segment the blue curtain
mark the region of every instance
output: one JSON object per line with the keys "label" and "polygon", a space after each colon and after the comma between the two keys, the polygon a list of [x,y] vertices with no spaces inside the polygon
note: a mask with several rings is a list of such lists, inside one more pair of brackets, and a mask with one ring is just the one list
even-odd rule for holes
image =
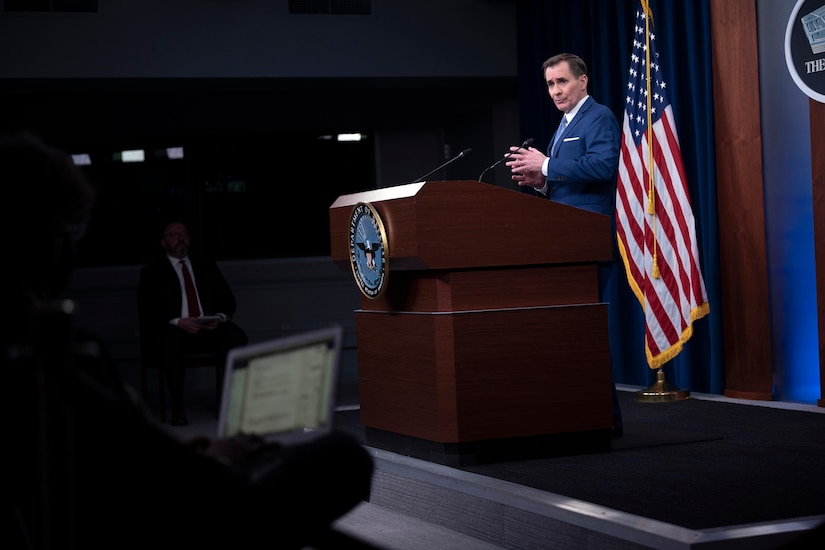
{"label": "blue curtain", "polygon": [[[664,367],[666,381],[679,388],[704,393],[723,393],[725,379],[719,273],[718,221],[716,195],[710,14],[709,0],[650,0],[660,62],[669,87],[696,226],[701,265],[710,303],[710,314],[694,323],[694,333],[682,352]],[[548,97],[541,72],[542,61],[557,53],[570,52],[580,55],[588,64],[590,81],[589,92],[596,100],[612,109],[618,121],[622,122],[636,11],[640,0],[580,0],[576,2],[552,0],[530,0],[518,3],[520,129],[522,138],[534,137],[538,148],[543,149],[552,137],[561,115]],[[615,382],[646,387],[655,381],[655,372],[648,367],[644,351],[644,317],[640,304],[630,290],[622,266],[618,265],[611,279],[607,297],[610,302],[610,337]]]}

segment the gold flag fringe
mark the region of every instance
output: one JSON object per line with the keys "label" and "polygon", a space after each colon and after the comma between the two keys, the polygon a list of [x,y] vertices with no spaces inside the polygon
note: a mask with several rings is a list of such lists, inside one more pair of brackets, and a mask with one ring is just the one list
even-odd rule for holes
{"label": "gold flag fringe", "polygon": [[[645,343],[645,351],[648,364],[651,369],[658,369],[668,361],[678,355],[682,350],[686,342],[690,339],[693,334],[693,322],[709,314],[710,307],[708,302],[704,302],[691,310],[690,321],[688,325],[681,335],[679,340],[670,347],[654,357],[650,351],[649,346]],[[630,269],[630,262],[624,242],[617,233],[617,242],[620,255],[624,264],[626,274],[626,278],[630,287],[640,304],[644,312],[646,309],[646,303],[644,295],[636,280],[632,276]]]}

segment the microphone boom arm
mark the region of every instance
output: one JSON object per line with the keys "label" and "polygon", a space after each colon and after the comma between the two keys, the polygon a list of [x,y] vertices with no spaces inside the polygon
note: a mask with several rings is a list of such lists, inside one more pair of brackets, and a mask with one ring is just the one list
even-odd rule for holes
{"label": "microphone boom arm", "polygon": [[[482,177],[490,170],[502,162],[510,157],[513,153],[513,151],[510,151],[500,159],[488,167],[482,172],[478,178],[479,183]],[[529,138],[525,140],[519,148],[525,148],[531,146],[535,140],[533,138]]]}
{"label": "microphone boom arm", "polygon": [[465,156],[473,150],[469,148],[462,151],[457,155],[444,163],[433,170],[421,176],[412,182],[410,183],[418,183],[423,181],[429,176],[440,170],[455,161]]}

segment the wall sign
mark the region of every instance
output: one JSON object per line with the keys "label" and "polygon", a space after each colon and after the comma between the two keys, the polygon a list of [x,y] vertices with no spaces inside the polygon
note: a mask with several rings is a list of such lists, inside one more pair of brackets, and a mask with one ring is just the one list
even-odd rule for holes
{"label": "wall sign", "polygon": [[785,39],[785,56],[788,69],[796,85],[809,97],[819,102],[825,103],[825,2],[821,0],[799,0],[793,9],[787,25]]}

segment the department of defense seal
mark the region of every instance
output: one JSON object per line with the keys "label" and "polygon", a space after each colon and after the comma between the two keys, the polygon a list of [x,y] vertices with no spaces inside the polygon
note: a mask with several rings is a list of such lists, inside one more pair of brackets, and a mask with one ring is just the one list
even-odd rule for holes
{"label": "department of defense seal", "polygon": [[363,295],[369,298],[376,298],[380,296],[386,286],[387,278],[387,260],[389,256],[386,235],[383,223],[378,213],[371,204],[361,202],[354,206],[351,216],[349,230],[349,245],[351,264],[354,278]]}

